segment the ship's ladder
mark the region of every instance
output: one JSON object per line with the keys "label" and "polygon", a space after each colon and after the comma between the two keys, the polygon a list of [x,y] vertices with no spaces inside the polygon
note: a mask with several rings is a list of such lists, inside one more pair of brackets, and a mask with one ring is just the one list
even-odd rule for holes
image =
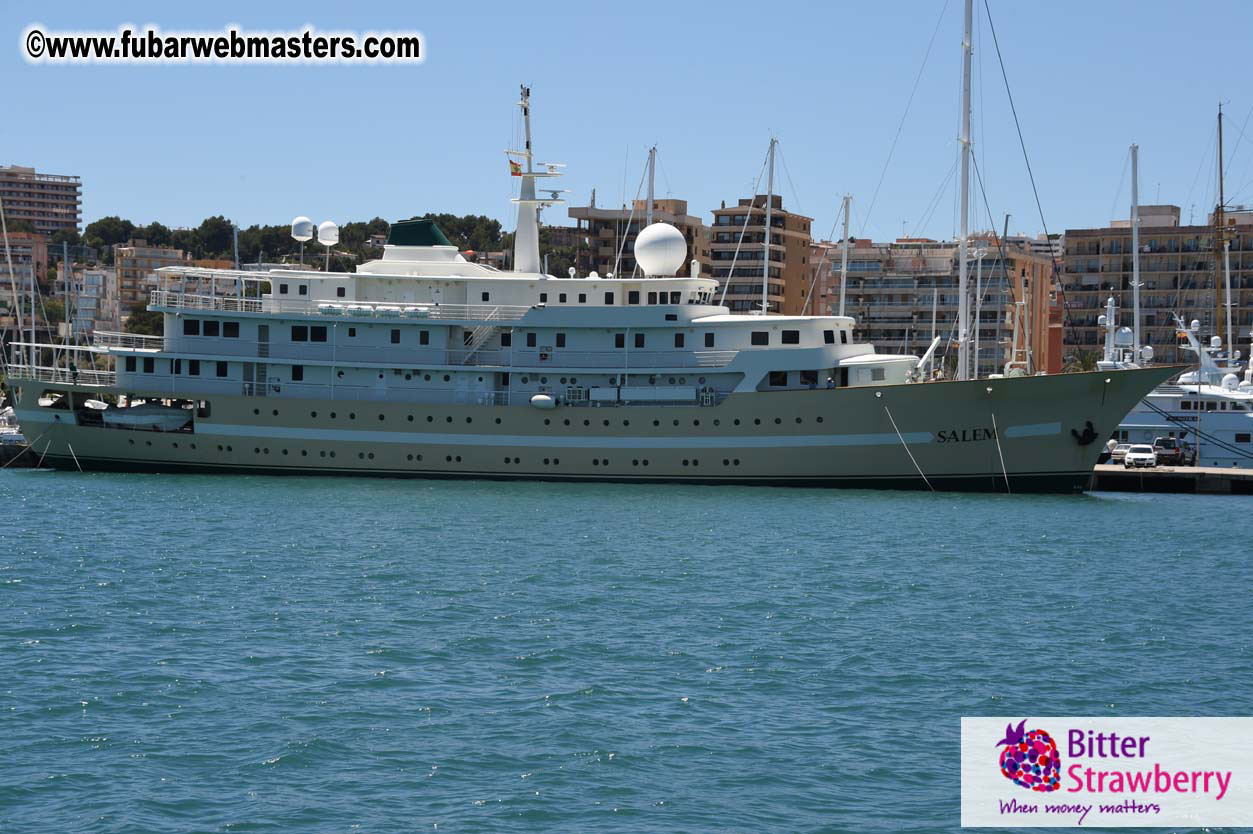
{"label": "ship's ladder", "polygon": [[493,322],[500,321],[500,306],[492,308],[486,316],[483,323],[471,331],[470,338],[465,342],[466,350],[463,359],[463,364],[468,364],[481,347],[501,330],[501,326]]}

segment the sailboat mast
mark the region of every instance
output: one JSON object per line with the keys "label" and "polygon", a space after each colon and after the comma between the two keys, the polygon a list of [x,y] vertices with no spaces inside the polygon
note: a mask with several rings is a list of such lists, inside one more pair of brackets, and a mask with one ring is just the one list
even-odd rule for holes
{"label": "sailboat mast", "polygon": [[1133,342],[1135,354],[1133,360],[1138,363],[1141,345],[1140,277],[1140,259],[1139,228],[1140,224],[1138,194],[1138,145],[1133,143],[1130,147],[1131,155],[1131,217],[1132,277],[1133,303]]}
{"label": "sailboat mast", "polygon": [[765,212],[765,224],[762,281],[762,315],[768,314],[768,292],[771,234],[774,167],[775,148],[777,140],[772,137],[770,141],[768,156],[768,185]]}
{"label": "sailboat mast", "polygon": [[645,226],[653,224],[655,199],[654,201],[655,165],[656,147],[655,145],[649,149],[648,164],[648,187],[646,209]]}
{"label": "sailboat mast", "polygon": [[971,65],[973,0],[966,0],[965,4],[962,49],[962,70],[961,155],[960,232],[958,257],[959,263],[958,308],[958,380],[968,380],[969,358],[969,343],[968,266],[969,173],[971,138]]}
{"label": "sailboat mast", "polygon": [[851,202],[851,195],[846,194],[843,199],[843,237],[841,259],[839,310],[839,316],[845,316],[845,300],[848,265],[849,243],[849,217]]}
{"label": "sailboat mast", "polygon": [[[1218,300],[1218,330],[1223,331],[1225,307],[1227,300],[1224,296],[1225,288],[1229,297],[1229,287],[1225,287],[1220,273],[1222,266],[1219,260],[1219,251],[1226,246],[1226,234],[1224,213],[1225,207],[1223,149],[1223,127],[1222,106],[1220,101],[1218,106],[1217,127],[1217,159],[1218,203],[1214,214],[1215,234],[1214,242],[1216,287]],[[1225,330],[1227,337],[1227,350],[1231,351],[1230,338],[1230,323],[1228,315]]]}

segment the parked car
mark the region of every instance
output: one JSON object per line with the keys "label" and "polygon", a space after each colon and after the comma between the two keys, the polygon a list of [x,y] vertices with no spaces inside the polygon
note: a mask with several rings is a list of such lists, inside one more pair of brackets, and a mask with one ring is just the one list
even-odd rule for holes
{"label": "parked car", "polygon": [[1131,445],[1123,457],[1124,468],[1153,467],[1157,466],[1157,456],[1153,447],[1146,444]]}
{"label": "parked car", "polygon": [[1110,463],[1115,464],[1122,463],[1125,455],[1132,444],[1126,443],[1120,443],[1115,446],[1111,452],[1110,459]]}
{"label": "parked car", "polygon": [[1183,465],[1183,456],[1182,442],[1174,437],[1159,437],[1154,438],[1153,448],[1159,464],[1166,465]]}
{"label": "parked car", "polygon": [[1185,441],[1181,442],[1181,460],[1180,465],[1185,466],[1197,466],[1198,454],[1197,447]]}

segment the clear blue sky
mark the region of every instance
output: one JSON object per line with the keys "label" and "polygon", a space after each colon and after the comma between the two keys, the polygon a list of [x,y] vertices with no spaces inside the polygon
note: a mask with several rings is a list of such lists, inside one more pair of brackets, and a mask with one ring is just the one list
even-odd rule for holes
{"label": "clear blue sky", "polygon": [[[433,211],[489,214],[512,226],[511,187],[503,154],[515,126],[518,83],[532,85],[537,156],[566,163],[572,204],[584,204],[594,186],[602,206],[633,197],[648,144],[659,144],[658,193],[686,198],[700,215],[749,192],[773,131],[784,155],[777,182],[787,207],[814,216],[817,236],[831,229],[843,191],[854,194],[853,232],[884,239],[902,233],[947,237],[955,230],[954,190],[940,187],[956,158],[962,0],[917,2],[739,3],[501,3],[329,2],[101,3],[15,4],[11,0],[0,24],[0,71],[5,81],[5,118],[0,121],[0,162],[83,176],[85,222],[109,214],[181,227],[221,213],[241,224],[286,222],[299,213],[317,220],[393,219]],[[989,0],[1050,230],[1099,225],[1128,212],[1127,145],[1141,144],[1141,202],[1174,202],[1201,221],[1214,198],[1214,116],[1218,100],[1227,102],[1228,197],[1253,204],[1253,120],[1239,133],[1253,105],[1253,2],[1223,0],[1198,6],[1160,0],[1029,3]],[[31,22],[53,29],[113,29],[123,23],[200,31],[235,23],[250,29],[419,29],[427,39],[425,64],[280,66],[30,66],[19,54],[20,33]],[[1012,213],[1011,230],[1035,234],[1040,228],[981,2],[977,3],[974,134],[994,216]],[[866,223],[872,196],[937,20],[939,33],[873,212]],[[561,208],[545,212],[546,223],[567,223]]]}

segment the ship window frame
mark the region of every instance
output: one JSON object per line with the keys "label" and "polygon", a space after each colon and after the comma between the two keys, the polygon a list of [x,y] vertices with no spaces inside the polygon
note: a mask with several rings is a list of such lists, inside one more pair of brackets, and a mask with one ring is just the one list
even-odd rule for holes
{"label": "ship window frame", "polygon": [[841,330],[840,333],[841,340],[841,344],[848,344],[848,332],[844,330]]}
{"label": "ship window frame", "polygon": [[357,327],[348,327],[348,338],[356,338],[357,334]]}
{"label": "ship window frame", "polygon": [[279,286],[279,293],[283,295],[288,294],[288,284],[282,282]]}
{"label": "ship window frame", "polygon": [[430,345],[430,331],[425,329],[419,331],[419,345]]}
{"label": "ship window frame", "polygon": [[302,296],[308,296],[308,285],[303,283],[298,285],[298,294]]}
{"label": "ship window frame", "polygon": [[143,362],[143,373],[155,373],[155,358],[151,357],[144,357]]}
{"label": "ship window frame", "polygon": [[587,302],[587,293],[578,293],[578,303],[582,304]]}
{"label": "ship window frame", "polygon": [[216,376],[223,379],[229,375],[229,363],[225,361],[216,361]]}
{"label": "ship window frame", "polygon": [[290,378],[292,382],[304,382],[304,365],[296,365],[294,364],[290,366]]}
{"label": "ship window frame", "polygon": [[346,297],[346,288],[343,286],[337,286],[336,289],[336,297],[341,298]]}
{"label": "ship window frame", "polygon": [[490,301],[490,291],[482,291],[481,294],[481,301],[486,302]]}
{"label": "ship window frame", "polygon": [[606,291],[604,294],[604,301],[605,305],[614,305],[614,293],[611,291]]}
{"label": "ship window frame", "polygon": [[799,370],[799,383],[803,386],[809,386],[816,389],[818,382],[818,370]]}
{"label": "ship window frame", "polygon": [[125,371],[130,373],[136,372],[137,364],[137,357],[133,356],[127,356],[124,363]]}
{"label": "ship window frame", "polygon": [[750,345],[755,346],[769,346],[769,331],[750,331]]}
{"label": "ship window frame", "polygon": [[641,332],[636,332],[634,335],[634,349],[643,349],[645,346],[645,334]]}
{"label": "ship window frame", "polygon": [[680,349],[685,348],[685,334],[681,332],[674,332],[674,347]]}
{"label": "ship window frame", "polygon": [[534,331],[526,333],[526,347],[531,348],[537,347],[537,335]]}
{"label": "ship window frame", "polygon": [[656,305],[658,293],[655,291],[649,291],[647,294],[647,305]]}
{"label": "ship window frame", "polygon": [[390,336],[390,344],[401,344],[401,330],[398,328],[392,328]]}
{"label": "ship window frame", "polygon": [[548,296],[547,292],[540,292],[539,295],[539,304],[546,304]]}
{"label": "ship window frame", "polygon": [[715,347],[716,337],[714,332],[706,332],[704,335],[704,343],[706,348],[711,348]]}
{"label": "ship window frame", "polygon": [[800,331],[788,329],[781,332],[781,344],[788,345],[800,345]]}
{"label": "ship window frame", "polygon": [[640,304],[640,290],[629,290],[627,300],[628,305],[636,305]]}
{"label": "ship window frame", "polygon": [[625,345],[626,341],[624,332],[614,333],[615,345],[615,349],[625,349]]}
{"label": "ship window frame", "polygon": [[309,329],[308,325],[291,325],[290,342],[309,342]]}
{"label": "ship window frame", "polygon": [[555,346],[558,348],[566,348],[566,334],[563,332],[559,332],[555,334]]}
{"label": "ship window frame", "polygon": [[188,359],[188,375],[193,376],[200,376],[200,359]]}
{"label": "ship window frame", "polygon": [[824,339],[824,344],[831,345],[835,344],[835,331],[832,329],[828,329],[823,331]]}
{"label": "ship window frame", "polygon": [[682,304],[682,291],[670,291],[670,304]]}
{"label": "ship window frame", "polygon": [[502,332],[500,335],[500,343],[502,348],[507,347],[512,347],[512,332]]}
{"label": "ship window frame", "polygon": [[1253,435],[1250,433],[1236,433],[1234,436],[1234,442],[1247,444],[1248,443],[1253,442]]}
{"label": "ship window frame", "polygon": [[328,328],[324,325],[311,325],[309,329],[309,342],[328,342]]}
{"label": "ship window frame", "polygon": [[768,371],[767,385],[771,387],[788,387],[788,371]]}
{"label": "ship window frame", "polygon": [[201,325],[201,335],[205,337],[219,337],[220,333],[220,322],[216,320],[204,320]]}
{"label": "ship window frame", "polygon": [[183,323],[183,336],[200,336],[200,319],[184,318]]}
{"label": "ship window frame", "polygon": [[239,338],[240,334],[240,324],[236,321],[224,321],[222,324],[222,334],[223,338]]}

